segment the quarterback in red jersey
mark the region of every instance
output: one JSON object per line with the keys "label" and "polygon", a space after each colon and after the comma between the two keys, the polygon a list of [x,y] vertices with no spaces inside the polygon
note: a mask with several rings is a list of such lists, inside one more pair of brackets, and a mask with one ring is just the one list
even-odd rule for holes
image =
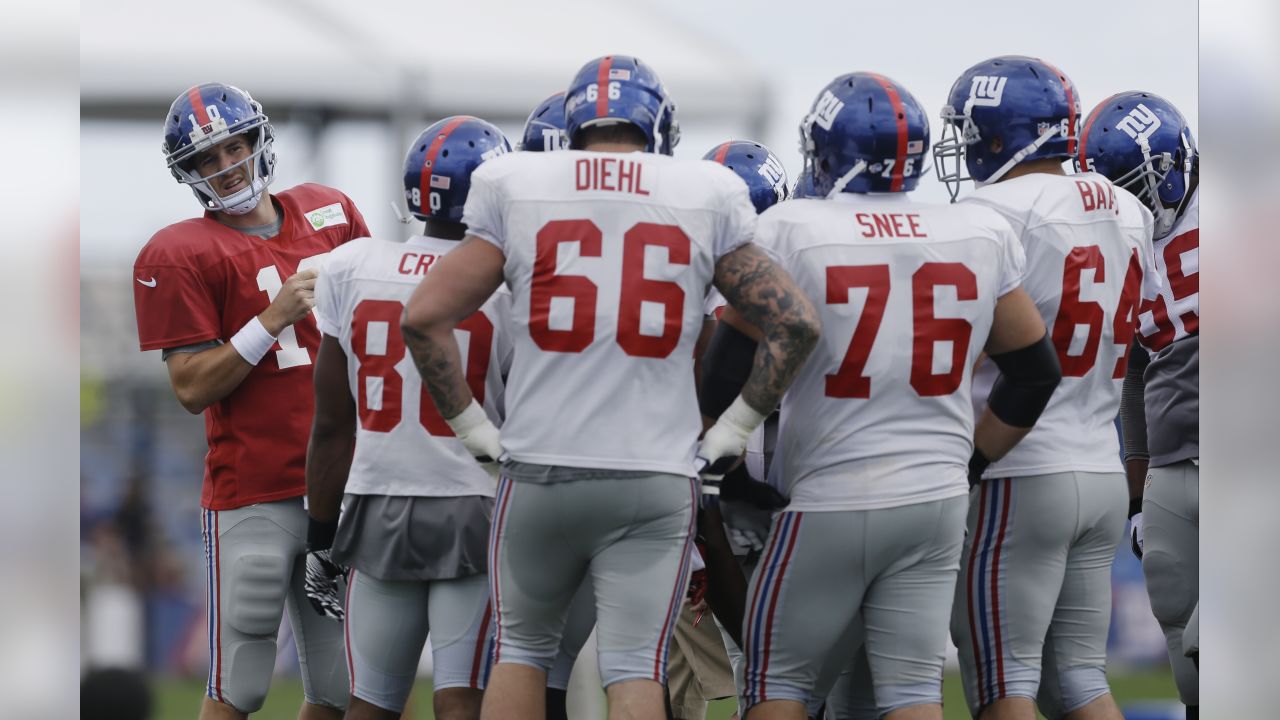
{"label": "quarterback in red jersey", "polygon": [[347,702],[348,684],[340,625],[307,607],[304,597],[306,513],[303,507],[305,454],[312,413],[312,364],[320,339],[313,313],[316,276],[326,254],[338,245],[370,233],[351,199],[331,188],[308,183],[273,195],[266,192],[274,169],[273,130],[259,104],[244,91],[226,84],[209,83],[186,90],[173,103],[166,118],[164,146],[168,167],[178,181],[189,186],[206,210],[203,216],[166,227],[154,235],[139,254],[134,267],[135,306],[141,350],[162,350],[174,391],[188,412],[205,414],[208,451],[201,501],[207,571],[210,668],[202,718],[243,718],[261,707],[270,683],[282,608],[288,609],[300,655],[306,701],[299,717],[303,720],[338,719]]}

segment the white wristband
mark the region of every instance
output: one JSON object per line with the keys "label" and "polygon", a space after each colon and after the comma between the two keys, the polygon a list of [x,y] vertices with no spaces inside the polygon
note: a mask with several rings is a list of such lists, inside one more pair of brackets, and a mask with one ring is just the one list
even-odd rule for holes
{"label": "white wristband", "polygon": [[465,436],[472,430],[481,425],[490,421],[482,406],[479,405],[473,397],[471,403],[460,413],[451,418],[446,419],[447,423],[457,436]]}
{"label": "white wristband", "polygon": [[255,316],[248,321],[231,339],[231,343],[242,357],[252,365],[256,366],[276,342],[276,338],[269,333],[262,324],[259,318]]}
{"label": "white wristband", "polygon": [[749,436],[767,417],[753,409],[740,394],[729,407],[721,415],[718,421],[735,428],[744,435]]}

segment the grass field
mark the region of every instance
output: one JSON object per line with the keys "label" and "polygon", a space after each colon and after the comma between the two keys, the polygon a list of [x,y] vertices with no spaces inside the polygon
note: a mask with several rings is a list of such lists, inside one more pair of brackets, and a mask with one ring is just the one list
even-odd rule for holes
{"label": "grass field", "polygon": [[[156,681],[154,686],[157,704],[154,720],[190,720],[195,719],[204,689],[203,679],[162,679]],[[1173,701],[1176,697],[1171,675],[1166,670],[1114,675],[1110,678],[1113,692],[1122,708],[1131,703],[1154,700]],[[302,696],[301,680],[293,678],[277,678],[273,683],[271,691],[264,708],[252,716],[257,720],[295,720]],[[965,708],[958,674],[948,674],[944,683],[944,698],[945,716],[946,720],[960,720],[970,717]],[[408,716],[413,720],[429,720],[433,718],[430,706],[430,682],[424,681],[418,684],[412,703],[412,713]],[[732,714],[734,707],[733,700],[712,702],[706,720],[725,720]]]}

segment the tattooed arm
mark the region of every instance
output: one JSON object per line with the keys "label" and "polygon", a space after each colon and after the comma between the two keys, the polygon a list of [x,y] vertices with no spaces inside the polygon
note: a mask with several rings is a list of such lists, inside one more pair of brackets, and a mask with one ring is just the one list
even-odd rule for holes
{"label": "tattooed arm", "polygon": [[458,324],[481,307],[503,281],[504,256],[496,246],[479,238],[469,237],[455,249],[438,260],[417,288],[407,304],[401,320],[402,335],[425,385],[442,416],[448,420],[454,419],[471,405],[473,398],[465,380],[458,346],[452,331]]}
{"label": "tattooed arm", "polygon": [[820,322],[816,309],[787,272],[753,244],[747,244],[721,258],[716,267],[714,282],[729,304],[721,320],[759,341],[751,369],[740,395],[751,408],[765,416],[773,411],[815,345],[820,335]]}

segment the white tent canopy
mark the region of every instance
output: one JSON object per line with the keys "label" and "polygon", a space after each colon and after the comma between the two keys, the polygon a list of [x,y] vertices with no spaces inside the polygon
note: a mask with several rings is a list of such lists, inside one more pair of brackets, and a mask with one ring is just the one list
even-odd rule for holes
{"label": "white tent canopy", "polygon": [[499,116],[527,113],[538,101],[567,84],[575,70],[592,57],[610,53],[635,53],[659,71],[684,118],[737,116],[755,129],[764,126],[766,83],[750,59],[671,20],[653,6],[566,0],[514,3],[497,0],[468,0],[461,2],[305,0],[220,0],[216,12],[200,17],[191,6],[159,5],[153,0],[120,0],[110,3],[87,3],[82,7],[81,100],[85,116],[156,117],[156,108],[193,84],[216,79],[244,86],[271,108],[296,107],[360,115],[393,116],[406,112],[437,117],[458,111]]}

